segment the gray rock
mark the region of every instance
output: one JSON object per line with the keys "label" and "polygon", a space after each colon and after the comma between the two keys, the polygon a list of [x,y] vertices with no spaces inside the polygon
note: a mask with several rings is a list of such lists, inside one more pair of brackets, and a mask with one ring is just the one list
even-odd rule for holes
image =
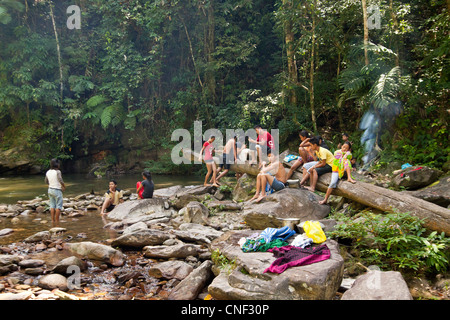
{"label": "gray rock", "polygon": [[421,188],[429,185],[436,181],[442,172],[438,170],[424,166],[414,166],[403,170],[394,177],[393,182],[394,186],[399,187],[403,187],[409,190],[413,190]]}
{"label": "gray rock", "polygon": [[78,243],[66,243],[64,247],[69,249],[72,252],[88,258],[89,259],[102,261],[110,264],[117,267],[121,266],[125,263],[125,259],[123,255],[120,251],[113,249],[112,247],[101,244],[90,242],[80,242]]}
{"label": "gray rock", "polygon": [[197,256],[209,250],[203,248],[199,245],[180,243],[175,245],[169,246],[165,245],[155,246],[147,246],[143,248],[144,257],[151,258],[167,259],[174,258],[183,259],[189,256]]}
{"label": "gray rock", "polygon": [[235,261],[236,267],[231,273],[221,272],[212,282],[207,289],[214,299],[223,300],[233,299],[246,300],[328,300],[333,299],[342,281],[344,268],[344,261],[339,252],[339,245],[334,240],[327,240],[326,243],[331,253],[331,258],[314,264],[288,268],[282,274],[264,273],[265,269],[276,259],[271,252],[243,252],[238,243],[240,238],[249,236],[255,232],[254,230],[246,230],[242,231],[230,231],[213,241],[211,245],[211,251],[217,250],[230,261]]}
{"label": "gray rock", "polygon": [[5,300],[26,300],[30,299],[33,295],[34,294],[30,291],[25,291],[27,292],[13,293],[6,293],[0,294],[0,301]]}
{"label": "gray rock", "polygon": [[372,270],[357,278],[350,289],[345,292],[340,300],[413,300],[407,285],[400,272],[390,271],[384,272],[376,270]]}
{"label": "gray rock", "polygon": [[23,268],[34,268],[43,266],[45,263],[45,261],[44,260],[36,259],[26,259],[19,262],[19,266],[20,266]]}
{"label": "gray rock", "polygon": [[204,225],[208,223],[209,210],[206,207],[206,206],[199,202],[194,201],[187,203],[186,209],[184,215],[184,221],[187,223],[193,223],[200,224]]}
{"label": "gray rock", "polygon": [[16,255],[0,255],[0,266],[6,266],[12,264],[16,264],[17,266],[22,259],[23,261],[23,257]]}
{"label": "gray rock", "polygon": [[54,289],[58,289],[62,291],[67,291],[68,289],[68,284],[67,279],[63,276],[59,274],[48,274],[50,275],[46,275],[39,279],[38,286],[44,289],[52,290]]}
{"label": "gray rock", "polygon": [[170,300],[192,300],[196,299],[199,294],[207,284],[211,276],[213,275],[211,269],[213,263],[209,260],[203,262],[200,266],[193,271],[172,290],[168,298]]}
{"label": "gray rock", "polygon": [[255,194],[256,190],[256,179],[246,174],[244,174],[237,182],[237,183],[233,191],[233,200],[236,201],[244,201],[248,200]]}
{"label": "gray rock", "polygon": [[150,276],[158,278],[173,279],[182,280],[188,276],[193,270],[193,267],[187,263],[183,261],[177,260],[172,260],[153,265],[148,271]]}
{"label": "gray rock", "polygon": [[139,217],[147,216],[156,213],[163,213],[165,210],[165,200],[162,198],[152,198],[150,199],[134,200],[126,201],[118,205],[108,214],[108,218],[114,220],[121,220]]}
{"label": "gray rock", "polygon": [[44,240],[47,240],[51,238],[50,232],[48,231],[40,231],[42,232],[35,233],[35,234],[30,236],[23,240],[26,243],[31,243],[40,242]]}
{"label": "gray rock", "polygon": [[112,246],[141,248],[147,246],[158,245],[169,239],[170,235],[166,232],[161,231],[152,229],[145,229],[143,230],[138,230],[134,232],[125,234],[115,239],[111,244]]}
{"label": "gray rock", "polygon": [[14,232],[14,230],[10,228],[5,228],[1,230],[0,231],[0,236],[3,236],[8,235]]}
{"label": "gray rock", "polygon": [[321,205],[318,203],[322,198],[315,194],[307,190],[299,189],[286,188],[282,190],[269,195],[259,203],[245,203],[244,210],[244,219],[248,227],[255,229],[264,229],[268,227],[282,227],[282,223],[280,219],[292,218],[296,218],[301,221],[314,220],[319,220],[325,218],[330,212],[330,207],[327,205]]}
{"label": "gray rock", "polygon": [[64,275],[67,274],[67,269],[72,266],[74,266],[78,267],[80,271],[85,271],[86,267],[82,260],[74,256],[63,259],[56,264],[52,270],[52,272],[57,273]]}
{"label": "gray rock", "polygon": [[205,186],[202,185],[198,186],[189,186],[185,187],[179,191],[173,196],[170,198],[172,205],[178,210],[186,206],[189,202],[196,201],[203,201],[207,195],[211,195],[216,191],[216,187],[210,186]]}

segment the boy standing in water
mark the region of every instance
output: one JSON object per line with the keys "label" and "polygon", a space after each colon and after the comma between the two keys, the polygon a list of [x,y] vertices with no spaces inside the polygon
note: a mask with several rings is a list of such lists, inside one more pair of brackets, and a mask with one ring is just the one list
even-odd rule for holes
{"label": "boy standing in water", "polygon": [[202,161],[202,156],[204,151],[205,152],[204,161],[207,167],[208,172],[207,173],[205,177],[204,186],[209,186],[211,185],[207,184],[209,176],[210,176],[212,172],[212,178],[213,186],[219,187],[218,186],[216,178],[216,165],[215,163],[212,155],[214,148],[212,144],[215,140],[215,136],[211,136],[203,145],[202,149],[201,149],[199,157],[199,161]]}
{"label": "boy standing in water", "polygon": [[63,196],[62,192],[65,191],[65,186],[60,169],[60,164],[58,159],[52,159],[50,163],[50,169],[46,172],[45,181],[49,186],[48,190],[48,194],[50,202],[50,208],[52,224],[59,225],[59,219],[61,211],[63,207]]}
{"label": "boy standing in water", "polygon": [[109,185],[109,190],[104,194],[105,198],[101,211],[101,215],[107,215],[108,212],[114,209],[114,207],[120,203],[124,203],[123,196],[123,192],[122,190],[117,188],[117,182],[114,180],[110,180]]}

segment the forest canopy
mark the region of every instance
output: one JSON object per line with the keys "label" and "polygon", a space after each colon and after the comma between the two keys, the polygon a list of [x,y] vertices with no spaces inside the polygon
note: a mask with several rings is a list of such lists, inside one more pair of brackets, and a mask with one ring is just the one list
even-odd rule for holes
{"label": "forest canopy", "polygon": [[449,169],[450,146],[448,130],[449,110],[449,18],[450,2],[443,0],[135,0],[112,1],[92,0],[0,0],[0,151],[20,147],[33,158],[43,163],[56,156],[65,160],[91,153],[94,144],[100,145],[102,141],[120,145],[125,136],[131,144],[138,138],[149,149],[168,149],[172,146],[171,133],[178,128],[193,130],[193,121],[202,121],[204,128],[241,128],[245,130],[259,124],[268,129],[280,129],[280,147],[296,150],[299,142],[298,131],[305,130],[324,136],[333,146],[339,142],[342,132],[347,132],[355,143],[355,155],[360,161],[366,152],[360,137],[372,139],[373,147],[381,151],[377,156],[379,163],[397,161]]}

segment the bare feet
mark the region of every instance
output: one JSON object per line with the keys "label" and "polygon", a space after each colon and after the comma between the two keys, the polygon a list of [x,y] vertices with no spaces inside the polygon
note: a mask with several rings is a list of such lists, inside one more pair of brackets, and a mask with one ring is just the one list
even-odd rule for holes
{"label": "bare feet", "polygon": [[355,180],[350,178],[350,179],[347,180],[347,181],[352,183],[353,184],[357,183],[356,182]]}
{"label": "bare feet", "polygon": [[257,194],[256,194],[248,201],[250,202],[258,198],[259,196],[258,192]]}
{"label": "bare feet", "polygon": [[319,201],[319,205],[320,204],[323,205],[321,204],[326,204],[327,202],[325,199],[321,201]]}
{"label": "bare feet", "polygon": [[312,192],[316,191],[315,190],[315,189],[309,186],[307,187],[303,187],[306,189]]}
{"label": "bare feet", "polygon": [[266,195],[262,195],[258,197],[255,201],[255,203],[259,203],[260,201],[266,197]]}

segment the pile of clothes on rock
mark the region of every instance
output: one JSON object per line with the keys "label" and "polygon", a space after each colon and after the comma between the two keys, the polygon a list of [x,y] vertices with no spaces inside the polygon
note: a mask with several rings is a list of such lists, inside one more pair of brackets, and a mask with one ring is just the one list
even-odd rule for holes
{"label": "pile of clothes on rock", "polygon": [[[313,227],[315,234],[309,234],[306,232],[302,234],[298,234],[287,226],[280,228],[266,228],[260,233],[255,233],[248,237],[242,238],[238,242],[243,252],[271,252],[277,259],[263,272],[282,273],[287,269],[296,266],[302,266],[326,260],[331,256],[330,251],[326,244],[322,244],[318,246],[314,246],[314,244],[319,244],[325,241],[326,237],[317,222]],[[322,234],[318,237],[316,232],[322,231]],[[312,228],[303,228],[308,231]],[[310,225],[308,220],[308,226]],[[292,241],[291,237],[294,237]],[[320,230],[315,229],[320,228]]]}

